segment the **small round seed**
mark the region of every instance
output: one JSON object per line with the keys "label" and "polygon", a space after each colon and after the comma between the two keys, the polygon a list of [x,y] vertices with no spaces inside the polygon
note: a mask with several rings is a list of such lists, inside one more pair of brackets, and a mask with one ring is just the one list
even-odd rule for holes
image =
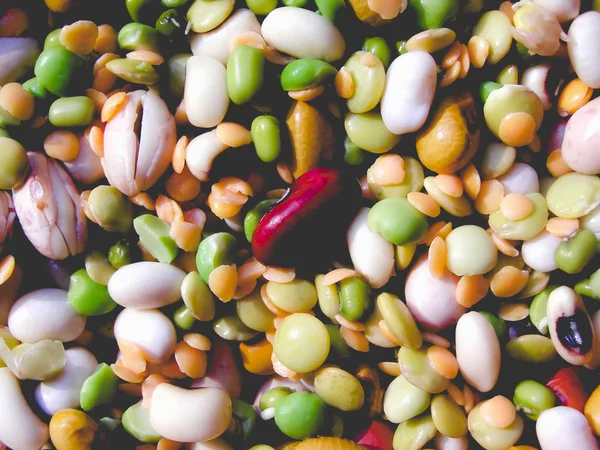
{"label": "small round seed", "polygon": [[481,275],[475,275],[471,276],[463,276],[457,284],[455,294],[457,303],[467,308],[470,308],[484,298],[489,289],[489,282]]}
{"label": "small round seed", "polygon": [[433,346],[427,349],[427,356],[433,367],[439,374],[448,379],[454,379],[458,374],[458,363],[454,354],[444,347]]}
{"label": "small round seed", "polygon": [[529,198],[524,195],[515,193],[510,193],[503,198],[500,204],[500,211],[502,215],[508,219],[513,221],[522,219],[530,215],[534,208],[534,204]]}
{"label": "small round seed", "polygon": [[237,271],[233,266],[227,265],[223,265],[214,269],[209,276],[209,286],[211,290],[221,301],[226,302],[230,301],[233,297],[237,286]]}
{"label": "small round seed", "polygon": [[513,423],[516,417],[516,409],[513,403],[505,397],[498,395],[489,400],[488,400],[481,405],[480,413],[484,420],[491,426],[497,428],[504,428]]}
{"label": "small round seed", "polygon": [[549,219],[546,225],[546,230],[550,233],[558,237],[564,238],[572,235],[580,228],[579,219],[567,219],[554,217],[554,218]]}

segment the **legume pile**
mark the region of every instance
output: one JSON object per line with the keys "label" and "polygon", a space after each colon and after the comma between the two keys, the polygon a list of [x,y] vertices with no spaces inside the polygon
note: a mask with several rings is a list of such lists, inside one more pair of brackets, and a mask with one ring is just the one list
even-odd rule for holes
{"label": "legume pile", "polygon": [[595,450],[600,445],[600,97],[600,1],[524,0],[516,3],[476,0],[232,0],[2,0],[0,14],[0,449],[264,450],[467,450]]}

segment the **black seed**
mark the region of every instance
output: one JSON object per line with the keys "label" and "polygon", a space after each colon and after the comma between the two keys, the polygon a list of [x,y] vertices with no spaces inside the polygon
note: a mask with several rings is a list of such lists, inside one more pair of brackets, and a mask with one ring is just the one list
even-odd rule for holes
{"label": "black seed", "polygon": [[593,334],[588,317],[583,310],[577,310],[574,316],[562,317],[557,320],[557,334],[562,345],[571,350],[579,354],[587,354],[591,349],[593,341]]}

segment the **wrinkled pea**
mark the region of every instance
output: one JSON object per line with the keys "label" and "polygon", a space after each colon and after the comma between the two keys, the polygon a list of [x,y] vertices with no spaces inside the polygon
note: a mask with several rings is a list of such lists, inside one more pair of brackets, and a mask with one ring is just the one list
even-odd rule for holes
{"label": "wrinkled pea", "polygon": [[125,240],[121,240],[112,246],[109,251],[108,256],[108,260],[112,266],[116,269],[118,269],[126,265],[131,264],[134,260],[133,250],[132,245],[129,241]]}
{"label": "wrinkled pea", "polygon": [[292,313],[299,313],[311,311],[317,302],[317,292],[314,285],[308,281],[297,278],[289,283],[279,283],[270,281],[266,285],[266,293],[274,305],[287,312]]}
{"label": "wrinkled pea", "polygon": [[126,58],[110,60],[106,65],[106,69],[123,80],[133,83],[147,85],[152,85],[158,82],[160,78],[160,76],[153,67],[153,66],[145,62],[142,62]]}
{"label": "wrinkled pea", "polygon": [[329,83],[337,75],[337,70],[327,62],[316,59],[297,59],[286,65],[281,74],[280,80],[283,91],[290,91],[307,89]]}
{"label": "wrinkled pea", "polygon": [[218,319],[213,322],[213,329],[222,339],[233,341],[246,341],[251,339],[257,335],[257,332],[246,326],[236,314],[236,316],[230,315],[232,316],[225,316]]}
{"label": "wrinkled pea", "polygon": [[418,242],[424,237],[428,229],[428,223],[425,215],[412,206],[408,200],[399,197],[382,199],[374,205],[369,212],[367,220],[368,229],[372,232],[379,232],[386,239],[396,245],[406,245]]}
{"label": "wrinkled pea", "polygon": [[91,99],[85,96],[80,96],[76,97],[66,97],[58,99],[51,104],[48,116],[50,122],[57,127],[76,127],[87,126],[92,122],[94,115],[94,105]]}
{"label": "wrinkled pea", "polygon": [[319,306],[324,315],[333,321],[335,321],[335,315],[337,315],[340,309],[340,299],[336,285],[329,285],[327,286],[323,285],[323,281],[324,275],[321,274],[316,276],[315,281]]}
{"label": "wrinkled pea", "polygon": [[188,10],[186,18],[191,22],[191,30],[197,33],[203,33],[214,29],[226,20],[233,10],[235,4],[235,0],[195,0]]}
{"label": "wrinkled pea", "polygon": [[412,350],[407,347],[401,347],[398,353],[398,360],[401,368],[401,372],[408,381],[418,387],[430,393],[439,393],[446,389],[450,381],[445,378],[434,369],[429,360],[426,349],[422,348],[418,350]]}
{"label": "wrinkled pea", "polygon": [[498,251],[491,237],[483,228],[473,225],[463,225],[452,230],[446,239],[447,251],[447,261],[448,269],[458,276],[468,276],[484,274],[494,268],[498,259]]}
{"label": "wrinkled pea", "polygon": [[80,57],[60,46],[46,48],[38,58],[35,65],[34,72],[39,84],[48,91],[58,96],[63,95],[72,82],[77,71],[77,69],[83,65],[83,61]]}
{"label": "wrinkled pea", "polygon": [[592,259],[596,253],[596,247],[598,242],[594,233],[586,229],[578,231],[576,235],[569,239],[560,243],[556,249],[554,255],[554,261],[559,269],[569,274],[575,274],[581,272]]}
{"label": "wrinkled pea", "polygon": [[366,153],[355,144],[346,136],[344,143],[344,162],[349,165],[358,166],[362,164]]}
{"label": "wrinkled pea", "polygon": [[113,310],[116,306],[116,304],[109,295],[107,287],[92,280],[85,269],[80,269],[71,275],[69,288],[67,298],[71,305],[79,314],[87,316],[93,316],[105,314]]}
{"label": "wrinkled pea", "polygon": [[269,332],[274,330],[274,323],[275,315],[267,308],[262,300],[260,293],[260,288],[256,288],[252,293],[236,302],[236,311],[238,316],[243,323],[250,328],[260,332]]}
{"label": "wrinkled pea", "polygon": [[0,172],[0,189],[8,190],[20,186],[24,181],[30,166],[27,154],[24,148],[19,142],[8,137],[0,137],[0,166],[2,169]]}
{"label": "wrinkled pea", "polygon": [[383,65],[386,70],[391,62],[391,52],[389,47],[384,39],[380,37],[373,37],[365,40],[363,44],[362,50],[371,53],[379,58]]}
{"label": "wrinkled pea", "polygon": [[263,393],[259,401],[259,406],[262,411],[272,407],[276,407],[277,403],[286,397],[294,392],[292,389],[285,387],[276,387],[278,388],[273,388]]}
{"label": "wrinkled pea", "polygon": [[435,395],[431,403],[431,413],[432,419],[436,428],[442,435],[453,438],[459,438],[464,436],[468,433],[467,422],[467,418],[461,407],[452,399],[448,395]]}
{"label": "wrinkled pea", "polygon": [[400,424],[396,430],[393,440],[393,449],[412,450],[421,450],[427,442],[434,438],[437,431],[430,414],[426,413],[422,415],[408,420]]}
{"label": "wrinkled pea", "polygon": [[280,124],[276,117],[269,115],[255,117],[251,125],[251,133],[252,139],[257,155],[261,161],[267,163],[275,161],[279,156],[281,152],[281,147]]}
{"label": "wrinkled pea", "polygon": [[482,15],[475,27],[473,31],[473,36],[479,36],[485,39],[490,45],[488,60],[491,64],[495,64],[501,60],[509,52],[512,42],[511,22],[505,14],[497,10],[495,11],[489,11]]}
{"label": "wrinkled pea", "polygon": [[[247,45],[238,45],[231,53],[228,60],[227,68],[227,89],[229,96],[234,103],[239,105],[249,102],[261,88],[263,83],[264,75],[265,58],[261,50]],[[216,0],[210,3],[216,3],[222,0]]]}
{"label": "wrinkled pea", "polygon": [[358,114],[348,113],[344,121],[345,129],[349,139],[361,149],[377,154],[384,153],[392,149],[400,141],[400,137],[390,132],[384,124],[380,114],[372,112]]}
{"label": "wrinkled pea", "polygon": [[237,242],[235,237],[231,234],[222,232],[213,234],[204,239],[200,244],[197,251],[196,260],[197,269],[205,282],[208,283],[210,273],[217,267],[221,265],[228,265],[233,263]]}
{"label": "wrinkled pea", "polygon": [[530,363],[545,363],[554,359],[557,354],[554,345],[550,339],[544,336],[533,334],[520,336],[508,342],[505,347],[506,352],[514,359]]}
{"label": "wrinkled pea", "polygon": [[149,50],[160,53],[160,47],[161,35],[157,30],[147,25],[133,22],[122,27],[118,34],[118,43],[120,48],[124,50]]}
{"label": "wrinkled pea", "polygon": [[526,240],[531,239],[538,235],[545,227],[548,220],[548,211],[544,197],[539,192],[526,195],[534,204],[534,208],[531,214],[524,219],[512,220],[505,218],[499,210],[493,213],[489,217],[489,224],[493,231],[499,236],[505,239]]}
{"label": "wrinkled pea", "polygon": [[600,179],[596,176],[585,175],[576,173],[568,173],[558,178],[549,188],[546,197],[548,208],[552,213],[561,218],[570,219],[577,219],[589,213],[600,204]]}
{"label": "wrinkled pea", "polygon": [[523,412],[529,419],[536,420],[542,412],[555,406],[556,402],[556,398],[553,392],[545,386],[533,380],[523,380],[515,388],[513,401],[518,411]]}
{"label": "wrinkled pea", "polygon": [[179,54],[176,54],[169,58],[167,63],[169,78],[169,91],[171,95],[178,98],[183,96],[185,83],[185,70],[188,59],[193,55],[186,53]]}
{"label": "wrinkled pea", "polygon": [[400,343],[410,349],[415,350],[419,349],[422,344],[422,336],[410,311],[406,305],[396,296],[387,293],[383,293],[378,296],[376,301],[380,312],[389,330]]}
{"label": "wrinkled pea", "polygon": [[352,353],[352,350],[345,341],[341,335],[340,329],[337,325],[329,324],[325,326],[329,335],[331,351],[334,353],[336,357],[342,359],[350,357]]}
{"label": "wrinkled pea", "polygon": [[93,189],[88,199],[89,206],[98,224],[105,230],[111,232],[126,232],[132,227],[131,204],[128,198],[115,188],[111,186],[102,185]]}
{"label": "wrinkled pea", "polygon": [[410,157],[405,157],[404,161],[405,177],[401,184],[393,185],[389,185],[383,186],[375,183],[373,170],[369,169],[367,172],[367,179],[370,190],[377,199],[381,200],[385,198],[396,197],[406,197],[411,192],[418,192],[423,188],[424,182],[424,172],[423,167],[417,159]]}
{"label": "wrinkled pea", "polygon": [[472,209],[471,204],[465,196],[457,197],[452,197],[442,192],[437,185],[434,177],[428,177],[424,179],[424,185],[427,193],[435,199],[443,209],[452,215],[458,217],[466,217],[472,213]]}
{"label": "wrinkled pea", "polygon": [[179,248],[170,234],[170,226],[158,217],[149,214],[145,214],[134,218],[133,223],[134,229],[139,236],[142,244],[149,253],[160,262],[170,264],[177,256],[179,252]]}
{"label": "wrinkled pea", "polygon": [[146,443],[153,443],[157,442],[161,439],[161,435],[154,430],[150,422],[149,411],[143,407],[141,401],[129,407],[124,413],[121,420],[124,428],[131,436],[140,441]]}
{"label": "wrinkled pea", "polygon": [[97,367],[92,375],[85,380],[80,391],[80,406],[85,411],[89,411],[101,405],[109,405],[117,391],[118,387],[118,380],[109,365],[105,363],[101,363]]}
{"label": "wrinkled pea", "polygon": [[411,383],[401,374],[392,381],[386,390],[383,403],[383,407],[386,418],[393,423],[401,423],[413,418],[423,413],[429,407],[431,400],[431,395],[427,392],[415,386]]}
{"label": "wrinkled pea", "polygon": [[459,4],[458,0],[410,0],[409,3],[410,7],[414,10],[417,16],[417,21],[421,29],[434,29],[442,27],[445,22],[455,18],[459,11]]}
{"label": "wrinkled pea", "polygon": [[505,450],[515,444],[522,435],[524,426],[523,420],[518,414],[512,424],[504,428],[496,428],[488,424],[481,414],[481,403],[473,408],[468,417],[468,427],[472,437],[486,450]]}
{"label": "wrinkled pea", "polygon": [[359,321],[370,306],[370,298],[371,290],[369,284],[365,281],[357,277],[353,277],[345,279],[340,282],[339,293],[339,313],[348,320],[353,321]]}
{"label": "wrinkled pea", "polygon": [[323,423],[325,418],[326,403],[318,396],[314,394],[306,392],[294,392],[279,401],[275,408],[275,422],[280,431],[286,435],[294,439],[301,440],[315,435]]}
{"label": "wrinkled pea", "polygon": [[342,411],[354,411],[359,409],[363,406],[365,398],[364,390],[358,379],[351,374],[337,367],[325,367],[320,369],[315,373],[314,384],[316,394],[324,400],[327,404],[336,408]]}
{"label": "wrinkled pea", "polygon": [[181,294],[185,305],[195,319],[205,322],[213,320],[215,315],[215,299],[214,295],[209,288],[198,272],[193,271],[187,274],[182,283],[181,288]]}
{"label": "wrinkled pea", "polygon": [[[380,101],[383,94],[386,79],[384,66],[381,60],[374,58],[369,52],[363,51],[358,51],[353,54],[343,66],[350,72],[354,85],[354,92],[352,96],[347,99],[347,105],[350,112],[356,114],[365,113],[373,109]],[[360,144],[353,140],[353,142],[362,148]]]}

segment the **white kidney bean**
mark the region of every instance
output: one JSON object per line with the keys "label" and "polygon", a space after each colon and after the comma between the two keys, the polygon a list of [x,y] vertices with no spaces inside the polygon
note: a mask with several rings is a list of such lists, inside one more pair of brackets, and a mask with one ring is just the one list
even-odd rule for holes
{"label": "white kidney bean", "polygon": [[539,192],[539,181],[537,173],[530,165],[523,163],[515,163],[508,172],[498,178],[504,188],[504,196],[513,193],[521,194],[525,195]]}
{"label": "white kidney bean", "polygon": [[552,106],[552,100],[546,88],[546,82],[550,69],[550,65],[546,64],[537,64],[539,65],[532,66],[526,69],[523,74],[521,83],[535,93],[540,99],[546,111]]}
{"label": "white kidney bean", "polygon": [[367,218],[370,208],[362,208],[358,213],[348,229],[347,234],[347,241],[352,262],[357,273],[364,277],[373,288],[379,288],[386,284],[394,272],[394,249],[393,245],[378,233],[374,233],[369,230],[367,226]]}
{"label": "white kidney bean", "polygon": [[[570,168],[577,172],[588,175],[600,174],[600,148],[597,144],[600,140],[600,127],[597,125],[600,120],[600,99],[596,98],[575,112],[568,121],[565,130],[562,148],[562,156],[564,160]],[[600,58],[595,58],[600,64]],[[600,31],[600,24],[597,29]]]}
{"label": "white kidney bean", "polygon": [[186,75],[184,91],[184,109],[191,124],[197,127],[204,128],[214,127],[222,122],[227,112],[230,100],[227,90],[226,81],[226,70],[224,65],[216,59],[204,56],[193,56],[188,59],[186,66]]}
{"label": "white kidney bean", "polygon": [[600,365],[600,309],[591,318],[594,334],[593,351],[592,349],[593,356],[590,362],[585,365],[585,367],[592,370],[596,368]]}
{"label": "white kidney bean", "polygon": [[187,390],[167,383],[157,385],[152,395],[149,414],[152,427],[163,437],[179,442],[189,443],[209,441],[218,437],[226,431],[232,418],[232,400],[225,391],[215,388],[207,388]]}
{"label": "white kidney bean", "polygon": [[575,18],[569,29],[567,45],[570,61],[577,75],[585,84],[594,89],[600,88],[600,60],[598,56],[600,53],[600,12],[594,11],[589,11]]}
{"label": "white kidney bean", "polygon": [[226,65],[230,54],[229,45],[233,38],[238,34],[246,32],[255,32],[260,34],[261,27],[254,13],[248,9],[240,9],[233,14],[221,25],[212,31],[193,35],[190,40],[191,49],[194,56],[203,56],[215,59]]}
{"label": "white kidney bean", "polygon": [[563,406],[559,406],[544,411],[539,417],[536,424],[536,432],[542,450],[557,450],[574,449],[581,450],[598,450],[598,443],[595,439],[586,418],[582,413],[575,409]]}
{"label": "white kidney bean", "polygon": [[410,51],[396,58],[392,63],[387,71],[384,91],[381,102],[381,113],[384,124],[393,134],[404,134],[417,131],[424,125],[429,113],[436,89],[437,79],[437,66],[435,61],[429,53],[422,51]]}
{"label": "white kidney bean", "polygon": [[91,148],[88,137],[83,134],[78,137],[79,145],[79,151],[76,158],[70,161],[64,162],[65,168],[72,178],[84,184],[92,184],[104,177],[104,170],[101,163],[101,159]]}
{"label": "white kidney bean", "polygon": [[253,402],[253,406],[257,413],[261,412],[259,405],[260,399],[264,393],[272,389],[280,387],[285,387],[297,392],[305,392],[310,390],[300,381],[296,381],[281,377],[282,376],[275,375],[265,382],[258,391]]}
{"label": "white kidney bean", "polygon": [[566,22],[574,19],[578,16],[581,2],[580,0],[534,0],[533,2],[550,12],[561,22]]}
{"label": "white kidney bean", "polygon": [[84,331],[86,323],[86,317],[78,314],[67,301],[67,291],[56,289],[41,289],[29,293],[23,296],[13,305],[8,318],[8,326],[12,335],[21,342],[34,343],[46,339],[67,342],[75,340]]}
{"label": "white kidney bean", "polygon": [[115,302],[124,307],[140,309],[147,309],[160,308],[171,304],[181,299],[181,285],[186,275],[181,269],[166,263],[144,261],[131,264],[122,267],[113,274],[108,284],[108,290],[111,297]]}
{"label": "white kidney bean", "polygon": [[269,45],[282,52],[298,58],[309,58],[320,59],[327,62],[337,61],[344,55],[345,43],[343,36],[333,23],[321,15],[309,10],[295,7],[279,7],[270,12],[263,21],[261,29],[262,36]]}
{"label": "white kidney bean", "polygon": [[0,368],[0,409],[0,441],[14,450],[35,450],[39,449],[46,443],[49,438],[48,426],[39,419],[32,411],[24,397],[17,379],[8,368]]}
{"label": "white kidney bean", "polygon": [[65,351],[66,363],[62,373],[57,377],[53,379],[41,382],[36,389],[35,396],[37,403],[46,414],[52,415],[61,410],[69,408],[78,408],[80,403],[80,394],[81,388],[84,382],[94,371],[98,364],[98,362],[92,353],[81,347],[74,347]]}
{"label": "white kidney bean", "polygon": [[580,219],[580,226],[584,229],[591,231],[595,234],[598,239],[600,239],[600,205],[594,209]]}
{"label": "white kidney bean", "polygon": [[528,266],[535,270],[543,272],[549,272],[558,269],[554,260],[554,255],[555,251],[562,241],[562,238],[556,236],[544,230],[534,238],[524,241],[521,248],[521,252],[523,259]]}
{"label": "white kidney bean", "polygon": [[186,152],[186,165],[194,176],[201,181],[208,181],[209,174],[214,160],[217,156],[229,147],[221,141],[217,135],[216,129],[208,132],[201,134],[193,139],[188,145]]}
{"label": "white kidney bean", "polygon": [[186,450],[235,450],[227,442],[219,438],[204,442],[199,442],[186,445]]}
{"label": "white kidney bean", "polygon": [[501,355],[499,340],[492,325],[484,316],[477,312],[471,311],[460,318],[456,326],[456,355],[460,371],[465,380],[471,385],[481,392],[489,392],[495,385],[499,375]]}
{"label": "white kidney bean", "polygon": [[435,440],[436,446],[436,450],[468,450],[468,446],[469,442],[467,437],[455,438],[451,438],[438,433]]}
{"label": "white kidney bean", "polygon": [[456,301],[455,292],[459,277],[449,272],[440,278],[435,278],[430,274],[426,254],[418,260],[409,273],[406,279],[405,288],[406,303],[417,323],[428,329],[438,331],[456,324],[459,319],[467,310]]}
{"label": "white kidney bean", "polygon": [[176,332],[172,323],[169,318],[159,311],[154,309],[146,310],[138,310],[130,308],[125,308],[117,317],[114,324],[114,334],[117,341],[122,340],[131,342],[139,346],[142,350],[147,360],[153,363],[162,363],[169,359],[175,349],[176,341]]}

